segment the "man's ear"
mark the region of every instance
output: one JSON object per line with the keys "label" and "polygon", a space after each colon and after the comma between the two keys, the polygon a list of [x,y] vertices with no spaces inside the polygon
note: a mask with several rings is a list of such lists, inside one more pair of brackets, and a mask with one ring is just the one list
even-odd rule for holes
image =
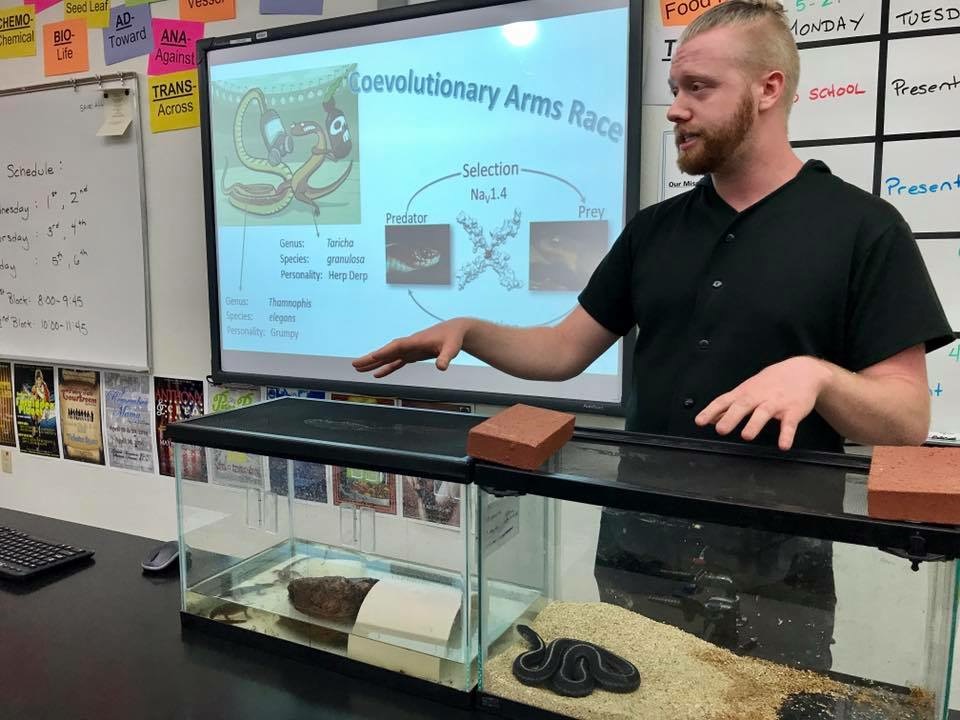
{"label": "man's ear", "polygon": [[758,110],[762,112],[776,106],[780,103],[785,87],[785,76],[782,71],[776,70],[765,73],[761,78],[760,87],[760,95],[758,103]]}

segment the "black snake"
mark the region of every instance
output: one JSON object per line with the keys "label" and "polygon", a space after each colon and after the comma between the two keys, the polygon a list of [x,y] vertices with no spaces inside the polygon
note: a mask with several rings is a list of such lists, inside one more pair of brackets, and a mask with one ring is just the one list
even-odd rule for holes
{"label": "black snake", "polygon": [[585,641],[566,638],[556,638],[548,644],[529,626],[517,624],[517,632],[534,648],[519,655],[514,661],[512,669],[514,675],[523,684],[536,686],[548,684],[558,694],[569,697],[584,697],[590,695],[597,686],[610,692],[627,693],[636,690],[640,684],[639,670],[632,663],[602,647]]}

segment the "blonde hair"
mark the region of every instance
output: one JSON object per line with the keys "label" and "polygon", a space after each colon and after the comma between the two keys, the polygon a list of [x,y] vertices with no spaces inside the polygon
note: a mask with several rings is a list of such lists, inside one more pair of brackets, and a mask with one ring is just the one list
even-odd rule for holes
{"label": "blonde hair", "polygon": [[680,45],[706,32],[721,27],[737,26],[745,28],[748,34],[748,40],[741,57],[745,66],[756,71],[780,70],[784,75],[785,81],[782,103],[788,115],[792,107],[799,83],[800,67],[799,52],[784,9],[778,0],[725,0],[693,20],[685,29],[680,38]]}

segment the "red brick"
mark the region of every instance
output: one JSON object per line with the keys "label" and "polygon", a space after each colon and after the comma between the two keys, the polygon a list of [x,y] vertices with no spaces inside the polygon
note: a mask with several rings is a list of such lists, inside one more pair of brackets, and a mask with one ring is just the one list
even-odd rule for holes
{"label": "red brick", "polygon": [[533,470],[538,468],[572,437],[575,420],[575,415],[525,405],[517,404],[475,426],[468,434],[467,452],[471,457],[521,469]]}
{"label": "red brick", "polygon": [[874,449],[868,480],[868,515],[877,518],[948,524],[960,524],[960,448],[879,446]]}

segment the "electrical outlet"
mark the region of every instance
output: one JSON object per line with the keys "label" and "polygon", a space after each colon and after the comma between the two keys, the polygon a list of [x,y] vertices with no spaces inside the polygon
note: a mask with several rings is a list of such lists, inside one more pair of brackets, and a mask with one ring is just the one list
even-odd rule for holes
{"label": "electrical outlet", "polygon": [[12,473],[12,450],[4,448],[0,453],[0,467],[3,473]]}

